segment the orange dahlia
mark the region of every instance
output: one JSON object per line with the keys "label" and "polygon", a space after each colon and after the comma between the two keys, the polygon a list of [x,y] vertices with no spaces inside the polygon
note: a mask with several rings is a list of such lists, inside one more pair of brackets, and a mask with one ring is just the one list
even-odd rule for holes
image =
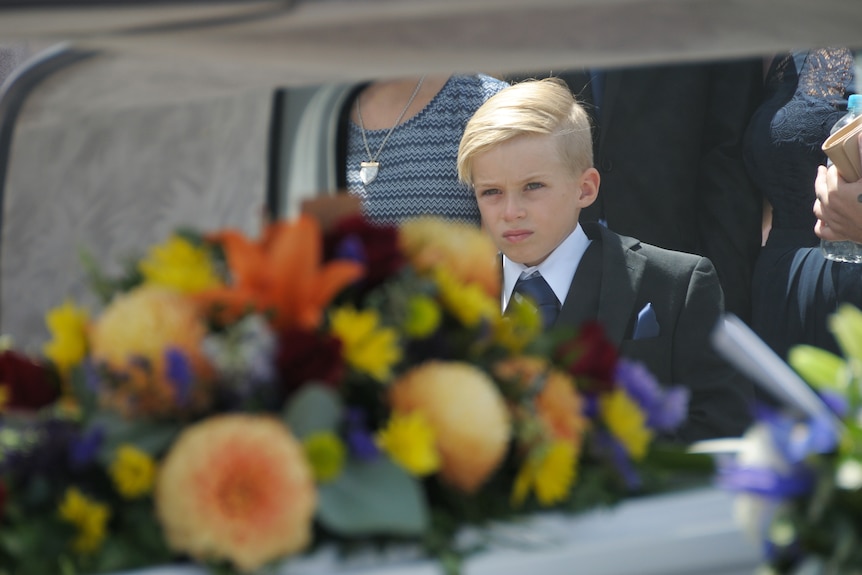
{"label": "orange dahlia", "polygon": [[400,246],[413,266],[422,273],[427,273],[436,268],[443,268],[462,283],[479,285],[486,294],[495,298],[499,297],[501,281],[501,270],[498,251],[488,235],[474,225],[429,217],[421,217],[405,221],[400,227],[399,240]]}
{"label": "orange dahlia", "polygon": [[503,461],[510,436],[509,415],[503,399],[491,378],[481,370],[467,363],[431,361],[412,369],[394,383],[390,390],[389,398],[394,414],[405,414],[420,410],[435,432],[438,450],[442,460],[440,473],[443,479],[466,493],[473,493],[484,483]]}
{"label": "orange dahlia", "polygon": [[[104,404],[128,416],[143,415],[165,415],[183,409],[197,410],[209,403],[208,383],[212,378],[212,368],[201,349],[201,343],[207,332],[207,327],[198,307],[189,297],[169,289],[155,286],[144,286],[117,297],[108,307],[92,327],[90,334],[91,353],[95,362],[105,366],[116,376],[99,390]],[[176,381],[168,363],[169,354],[180,355],[188,368],[190,381]]]}
{"label": "orange dahlia", "polygon": [[251,572],[272,561],[302,550],[310,542],[312,521],[317,499],[312,471],[304,457],[302,447],[285,425],[273,417],[247,414],[231,414],[212,417],[184,429],[166,457],[158,475],[155,496],[156,512],[170,547],[176,551],[187,553],[198,561],[227,560],[242,572]]}
{"label": "orange dahlia", "polygon": [[500,361],[494,367],[494,374],[502,380],[514,381],[525,390],[537,385],[541,388],[535,399],[536,411],[545,431],[550,438],[569,441],[579,452],[584,432],[589,424],[584,414],[584,402],[575,387],[575,383],[569,375],[557,369],[552,369],[543,358],[522,356]]}

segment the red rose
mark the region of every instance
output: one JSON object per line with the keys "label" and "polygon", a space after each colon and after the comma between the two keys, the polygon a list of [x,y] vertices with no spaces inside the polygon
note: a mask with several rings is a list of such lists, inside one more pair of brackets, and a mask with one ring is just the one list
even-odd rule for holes
{"label": "red rose", "polygon": [[366,267],[366,274],[362,281],[363,290],[369,290],[381,283],[400,269],[406,261],[398,246],[398,227],[373,224],[360,215],[346,217],[338,221],[324,239],[324,247],[325,259],[342,258],[359,259]]}
{"label": "red rose", "polygon": [[289,396],[305,384],[312,381],[326,384],[333,387],[338,386],[345,374],[345,366],[342,354],[342,341],[332,336],[299,329],[280,332],[276,363],[280,380],[284,393]]}
{"label": "red rose", "polygon": [[17,352],[9,350],[0,353],[0,385],[5,393],[5,401],[1,402],[4,409],[35,410],[50,404],[59,397],[59,386],[47,367]]}
{"label": "red rose", "polygon": [[584,324],[579,331],[575,338],[565,341],[557,347],[555,355],[558,362],[572,375],[580,382],[586,384],[586,391],[606,391],[612,389],[614,385],[614,376],[618,355],[616,348],[606,337],[602,326],[598,322],[592,321]]}

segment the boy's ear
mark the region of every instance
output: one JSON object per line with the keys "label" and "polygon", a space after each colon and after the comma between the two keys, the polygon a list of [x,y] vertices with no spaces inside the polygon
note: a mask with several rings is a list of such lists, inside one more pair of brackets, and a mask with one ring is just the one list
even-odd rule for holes
{"label": "boy's ear", "polygon": [[584,208],[590,206],[597,198],[600,181],[600,173],[593,167],[587,169],[581,174],[579,186],[580,195],[579,196],[579,207]]}

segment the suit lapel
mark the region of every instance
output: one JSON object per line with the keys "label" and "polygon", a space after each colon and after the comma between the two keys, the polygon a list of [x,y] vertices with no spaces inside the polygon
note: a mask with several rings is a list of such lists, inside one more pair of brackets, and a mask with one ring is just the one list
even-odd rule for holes
{"label": "suit lapel", "polygon": [[627,335],[630,323],[636,312],[634,308],[646,260],[639,252],[630,249],[638,244],[637,240],[616,235],[598,224],[605,246],[605,256],[603,260],[602,287],[598,310],[598,320],[604,325],[608,338],[618,346]]}
{"label": "suit lapel", "polygon": [[587,321],[595,319],[600,297],[602,266],[602,242],[593,240],[590,244],[579,263],[555,325],[563,325],[578,328]]}
{"label": "suit lapel", "polygon": [[[584,223],[583,228],[592,242],[579,265],[557,323],[579,327],[587,320],[596,319],[603,324],[607,337],[618,346],[625,337],[635,311],[634,307],[646,260],[633,248],[639,244],[638,240],[617,235],[598,224]],[[591,252],[598,254],[590,257]]]}

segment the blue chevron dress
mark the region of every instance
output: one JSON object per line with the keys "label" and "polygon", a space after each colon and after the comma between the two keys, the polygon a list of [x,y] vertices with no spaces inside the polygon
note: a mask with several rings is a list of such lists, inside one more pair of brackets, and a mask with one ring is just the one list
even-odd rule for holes
{"label": "blue chevron dress", "polygon": [[[349,192],[362,197],[364,212],[368,218],[379,223],[397,224],[408,218],[423,215],[431,215],[478,224],[480,217],[476,201],[467,187],[458,181],[456,163],[458,146],[466,123],[482,103],[509,84],[482,74],[465,76],[452,76],[440,91],[422,111],[395,129],[377,159],[381,163],[377,178],[366,186],[359,179],[360,163],[368,160],[359,126],[349,121],[346,162],[346,179]],[[366,130],[369,149],[376,152],[389,129]]]}

